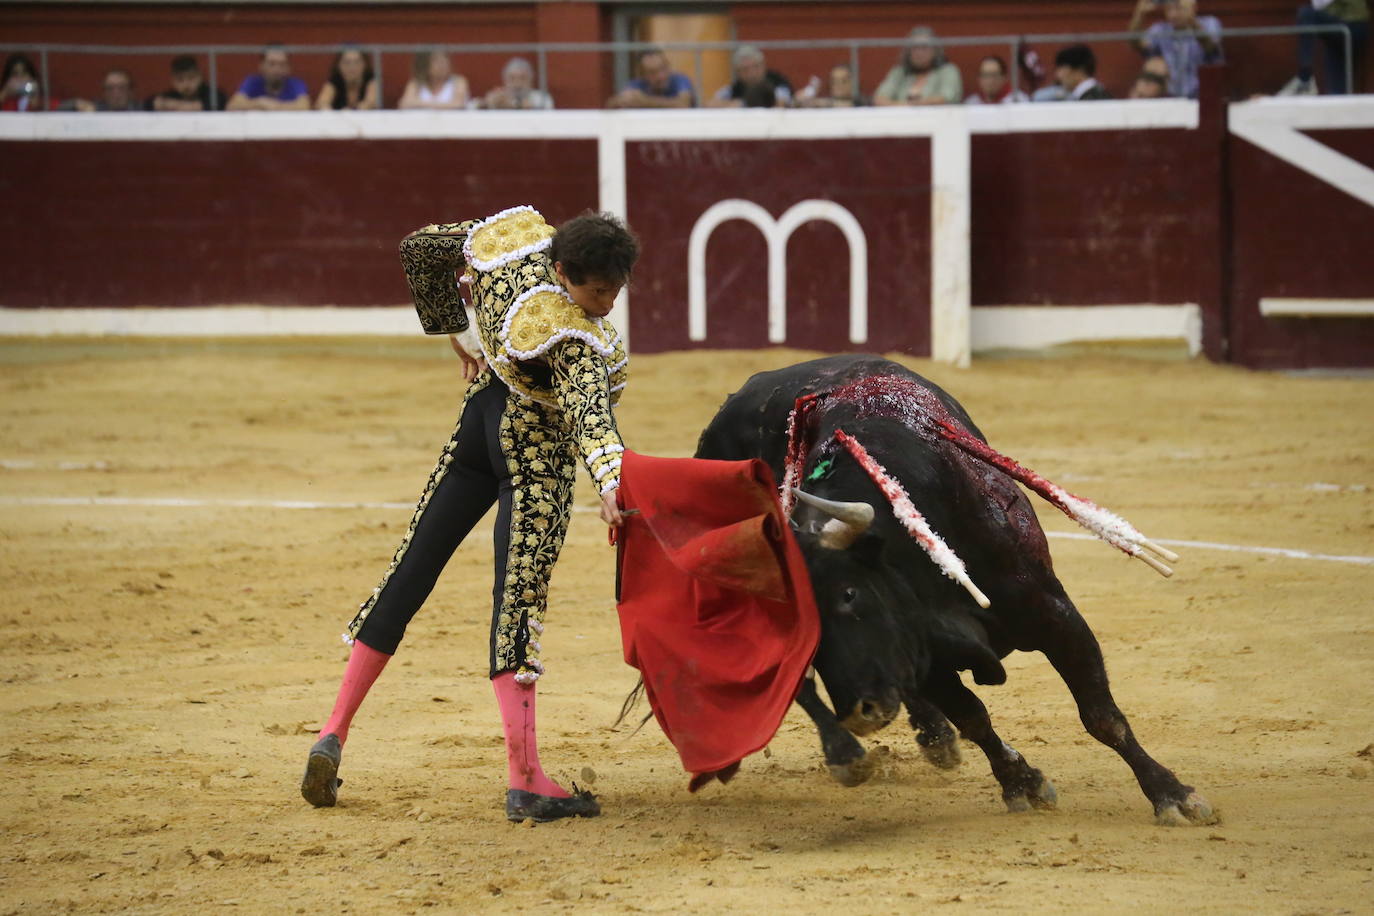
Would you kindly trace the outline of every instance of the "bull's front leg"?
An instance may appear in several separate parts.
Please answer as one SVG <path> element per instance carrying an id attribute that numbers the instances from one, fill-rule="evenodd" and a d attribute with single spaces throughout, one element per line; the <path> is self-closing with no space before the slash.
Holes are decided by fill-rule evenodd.
<path id="1" fill-rule="evenodd" d="M 909 722 L 916 735 L 916 739 L 923 755 L 930 764 L 943 769 L 955 769 L 963 762 L 957 734 L 943 713 L 919 694 L 909 691 L 903 697 L 909 716 Z"/>
<path id="2" fill-rule="evenodd" d="M 1091 630 L 1068 598 L 1062 594 L 1046 598 L 1053 604 L 1048 612 L 1040 615 L 1048 624 L 1044 632 L 1042 650 L 1068 686 L 1078 707 L 1081 721 L 1092 736 L 1118 753 L 1132 769 L 1142 790 L 1153 805 L 1157 823 L 1163 826 L 1201 825 L 1215 823 L 1217 819 L 1209 803 L 1190 786 L 1184 784 L 1167 768 L 1153 759 L 1140 745 L 1112 696 L 1099 644 Z"/>
<path id="3" fill-rule="evenodd" d="M 826 764 L 833 778 L 844 786 L 851 787 L 859 785 L 868 780 L 876 768 L 877 761 L 885 754 L 877 753 L 867 754 L 863 747 L 851 733 L 843 727 L 830 709 L 818 695 L 813 675 L 803 679 L 796 701 L 807 713 L 817 727 Z"/>
<path id="4" fill-rule="evenodd" d="M 995 732 L 986 709 L 980 699 L 963 685 L 956 671 L 930 674 L 923 689 L 924 695 L 944 713 L 964 737 L 978 745 L 988 758 L 993 774 L 1001 787 L 1004 802 L 1010 812 L 1024 812 L 1032 808 L 1053 809 L 1057 802 L 1057 793 L 1053 784 Z"/>

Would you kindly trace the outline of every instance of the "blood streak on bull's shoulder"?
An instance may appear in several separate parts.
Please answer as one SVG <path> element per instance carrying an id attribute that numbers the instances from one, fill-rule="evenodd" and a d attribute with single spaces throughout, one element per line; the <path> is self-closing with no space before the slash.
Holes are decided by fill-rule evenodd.
<path id="1" fill-rule="evenodd" d="M 1022 497 L 1012 479 L 1020 479 L 1013 469 L 1038 480 L 1043 479 L 992 449 L 971 433 L 963 423 L 953 415 L 933 391 L 911 378 L 892 375 L 875 375 L 861 378 L 835 391 L 834 398 L 859 406 L 858 418 L 879 417 L 896 420 L 934 447 L 947 442 L 959 447 L 940 449 L 952 463 L 963 471 L 964 478 L 975 486 L 987 506 L 995 506 L 1005 517 L 1006 523 L 1016 534 L 1019 549 L 1048 565 L 1051 561 L 1047 542 L 1032 508 Z M 1032 487 L 1044 495 L 1045 489 Z"/>

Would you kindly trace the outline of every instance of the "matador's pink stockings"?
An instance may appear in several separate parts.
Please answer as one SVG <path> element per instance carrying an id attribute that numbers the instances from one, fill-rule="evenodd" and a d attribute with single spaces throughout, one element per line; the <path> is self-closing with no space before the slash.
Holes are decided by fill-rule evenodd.
<path id="1" fill-rule="evenodd" d="M 524 685 L 516 682 L 514 671 L 506 671 L 492 679 L 502 718 L 507 752 L 510 788 L 519 789 L 541 795 L 564 798 L 570 794 L 544 774 L 539 761 L 536 737 L 536 692 L 534 684 Z"/>
<path id="2" fill-rule="evenodd" d="M 392 656 L 371 648 L 356 640 L 352 648 L 333 711 L 328 721 L 320 732 L 321 736 L 332 733 L 337 736 L 341 745 L 346 742 L 349 727 L 354 716 L 374 682 Z"/>

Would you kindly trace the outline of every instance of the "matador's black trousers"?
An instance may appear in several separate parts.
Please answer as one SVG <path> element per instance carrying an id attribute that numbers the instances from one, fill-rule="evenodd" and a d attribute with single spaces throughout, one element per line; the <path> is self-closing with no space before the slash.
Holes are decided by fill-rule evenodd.
<path id="1" fill-rule="evenodd" d="M 494 577 L 490 650 L 491 676 L 513 669 L 535 678 L 543 670 L 537 658 L 549 577 L 562 545 L 567 525 L 575 466 L 567 436 L 555 412 L 520 401 L 488 370 L 471 383 L 457 427 L 429 480 L 406 535 L 380 585 L 364 603 L 349 628 L 349 635 L 377 651 L 394 655 L 409 623 L 428 597 L 449 558 L 494 503 L 499 507 L 494 529 Z"/>

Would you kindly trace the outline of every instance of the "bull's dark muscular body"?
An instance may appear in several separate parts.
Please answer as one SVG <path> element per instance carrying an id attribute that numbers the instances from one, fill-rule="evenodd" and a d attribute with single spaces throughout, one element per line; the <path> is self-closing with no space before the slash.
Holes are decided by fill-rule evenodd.
<path id="1" fill-rule="evenodd" d="M 826 758 L 837 780 L 855 786 L 873 769 L 855 738 L 887 725 L 905 702 L 926 756 L 944 766 L 957 764 L 957 746 L 946 719 L 985 752 L 1011 810 L 1054 806 L 1056 792 L 1047 779 L 995 733 L 981 701 L 961 683 L 958 671 L 970 670 L 978 684 L 1004 682 L 1000 660 L 1014 650 L 1043 652 L 1070 688 L 1087 731 L 1124 757 L 1163 824 L 1202 823 L 1212 819 L 1208 803 L 1142 750 L 1112 698 L 1099 645 L 1054 574 L 1045 537 L 1026 498 L 1010 478 L 936 438 L 923 436 L 893 416 L 861 415 L 856 404 L 837 398 L 822 400 L 811 416 L 802 489 L 824 499 L 871 503 L 877 511 L 870 529 L 844 550 L 826 548 L 817 533 L 828 517 L 804 504 L 794 513 L 822 616 L 822 639 L 815 663 L 837 712 L 831 713 L 808 680 L 797 700 L 818 725 Z M 821 359 L 754 376 L 725 403 L 700 438 L 696 457 L 723 459 L 763 458 L 783 480 L 789 415 L 800 395 L 831 391 L 864 377 L 894 375 L 915 381 L 937 397 L 950 414 L 980 439 L 982 435 L 958 403 L 937 386 L 897 364 L 875 356 L 849 355 Z M 896 520 L 886 499 L 848 453 L 833 446 L 832 435 L 839 427 L 854 437 L 905 487 L 915 505 L 967 566 L 970 577 L 991 599 L 990 609 L 980 609 L 963 589 L 945 577 Z"/>

